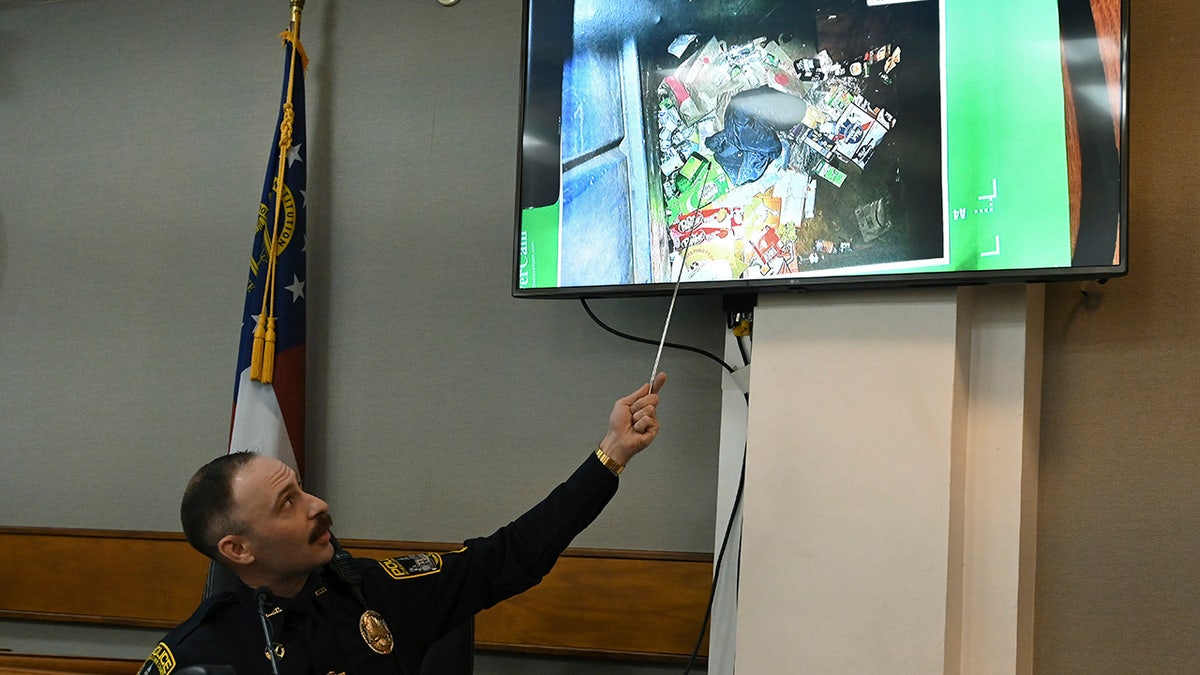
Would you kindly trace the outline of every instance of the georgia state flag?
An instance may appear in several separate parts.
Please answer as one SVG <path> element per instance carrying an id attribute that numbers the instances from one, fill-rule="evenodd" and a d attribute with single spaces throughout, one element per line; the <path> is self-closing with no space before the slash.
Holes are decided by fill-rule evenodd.
<path id="1" fill-rule="evenodd" d="M 303 475 L 304 443 L 306 304 L 305 294 L 306 272 L 305 229 L 306 149 L 304 99 L 304 54 L 298 40 L 285 32 L 284 77 L 279 116 L 263 186 L 247 284 L 235 385 L 229 452 L 252 450 L 280 459 Z M 267 383 L 252 380 L 250 375 L 255 326 L 265 308 L 275 316 L 275 349 L 273 374 Z M 275 192 L 276 176 L 280 169 L 281 142 L 290 120 L 291 138 L 283 152 L 282 196 Z M 270 239 L 276 231 L 278 240 L 273 289 L 268 284 Z"/>

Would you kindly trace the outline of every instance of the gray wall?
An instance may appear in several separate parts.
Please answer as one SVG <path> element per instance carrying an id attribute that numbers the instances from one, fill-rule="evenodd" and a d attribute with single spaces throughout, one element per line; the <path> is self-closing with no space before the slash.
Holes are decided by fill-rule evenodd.
<path id="1" fill-rule="evenodd" d="M 81 0 L 4 9 L 0 76 L 0 131 L 5 147 L 1 170 L 0 402 L 6 465 L 0 497 L 1 522 L 17 525 L 177 530 L 177 494 L 195 466 L 225 450 L 244 281 L 283 67 L 277 31 L 287 24 L 287 3 L 206 3 Z M 615 338 L 594 325 L 576 301 L 519 301 L 510 297 L 521 3 L 469 0 L 449 9 L 430 2 L 309 2 L 302 33 L 310 56 L 309 141 L 310 483 L 333 502 L 341 536 L 452 541 L 500 525 L 566 475 L 600 440 L 612 401 L 649 377 L 655 349 Z M 709 360 L 668 352 L 663 367 L 672 375 L 661 443 L 640 458 L 617 503 L 580 544 L 690 551 L 710 549 L 720 372 Z M 722 319 L 717 301 L 683 301 L 671 337 L 720 349 Z M 592 303 L 600 315 L 628 331 L 658 337 L 668 299 Z"/>
<path id="2" fill-rule="evenodd" d="M 1200 668 L 1200 491 L 1200 465 L 1197 384 L 1200 380 L 1200 297 L 1197 293 L 1200 198 L 1196 157 L 1200 90 L 1172 64 L 1200 62 L 1200 14 L 1190 0 L 1132 1 L 1131 32 L 1130 275 L 1082 295 L 1078 284 L 1053 285 L 1047 289 L 1035 611 L 1035 666 L 1038 673 L 1193 673 Z"/>
<path id="3" fill-rule="evenodd" d="M 282 76 L 282 49 L 276 36 L 288 20 L 288 2 L 87 0 L 47 3 L 28 1 L 0 3 L 0 525 L 178 531 L 178 494 L 196 466 L 225 451 L 245 275 Z M 593 324 L 577 301 L 516 300 L 509 296 L 516 165 L 521 1 L 467 0 L 446 9 L 433 0 L 308 1 L 301 32 L 308 53 L 309 269 L 309 486 L 331 502 L 339 536 L 452 542 L 493 531 L 534 503 L 584 459 L 603 435 L 612 402 L 648 379 L 656 349 L 618 339 Z M 619 496 L 576 546 L 706 552 L 712 549 L 720 396 L 720 367 L 695 355 L 667 351 L 661 367 L 670 374 L 659 441 L 626 471 Z M 119 656 L 144 657 L 157 637 L 0 622 L 0 648 L 92 652 L 97 644 L 115 646 Z M 671 339 L 721 351 L 724 320 L 718 300 L 688 298 L 675 308 Z M 597 314 L 623 330 L 657 339 L 667 310 L 667 298 L 592 302 Z"/>
<path id="4" fill-rule="evenodd" d="M 243 279 L 282 61 L 274 33 L 286 23 L 286 2 L 0 1 L 0 524 L 174 530 L 176 495 L 191 468 L 221 451 L 227 430 Z M 447 541 L 489 530 L 515 514 L 571 468 L 599 436 L 610 401 L 647 376 L 654 349 L 622 342 L 593 326 L 575 302 L 513 301 L 507 291 L 515 154 L 520 11 L 517 0 L 466 0 L 447 10 L 433 0 L 309 1 L 303 33 L 310 55 L 310 433 L 311 483 L 333 502 L 343 536 Z M 1194 290 L 1200 204 L 1195 138 L 1200 97 L 1187 75 L 1200 58 L 1200 15 L 1187 0 L 1167 0 L 1133 6 L 1130 274 L 1083 298 L 1076 283 L 1048 288 L 1034 665 L 1037 673 L 1189 673 L 1200 660 L 1200 516 L 1195 383 L 1200 380 L 1199 301 Z M 662 437 L 623 479 L 622 494 L 579 544 L 600 547 L 711 551 L 720 373 L 705 360 L 668 353 L 664 365 L 672 375 Z M 2 622 L 0 648 L 141 656 L 155 634 Z M 723 320 L 715 302 L 690 298 L 677 309 L 672 337 L 717 349 Z M 666 302 L 660 299 L 596 303 L 597 311 L 627 330 L 656 337 Z M 536 672 L 627 672 L 542 660 Z M 490 672 L 536 671 L 505 657 L 483 657 Z"/>

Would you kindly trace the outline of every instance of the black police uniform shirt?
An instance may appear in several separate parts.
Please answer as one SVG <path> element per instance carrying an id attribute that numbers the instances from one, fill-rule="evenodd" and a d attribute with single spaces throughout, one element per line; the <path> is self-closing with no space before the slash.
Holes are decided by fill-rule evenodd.
<path id="1" fill-rule="evenodd" d="M 267 596 L 265 613 L 271 625 L 279 674 L 350 675 L 381 673 L 415 675 L 430 644 L 482 610 L 534 586 L 547 574 L 570 541 L 596 518 L 617 490 L 618 479 L 593 455 L 542 502 L 489 537 L 468 540 L 459 551 L 401 556 L 386 560 L 353 559 L 361 573 L 362 603 L 328 566 L 312 574 L 301 592 L 291 599 Z M 259 608 L 254 591 L 243 584 L 237 591 L 218 594 L 203 602 L 191 617 L 163 638 L 139 671 L 139 675 L 166 675 L 190 665 L 232 665 L 238 675 L 272 672 Z M 391 654 L 378 654 L 369 647 L 359 626 L 364 605 L 382 616 L 395 640 Z"/>

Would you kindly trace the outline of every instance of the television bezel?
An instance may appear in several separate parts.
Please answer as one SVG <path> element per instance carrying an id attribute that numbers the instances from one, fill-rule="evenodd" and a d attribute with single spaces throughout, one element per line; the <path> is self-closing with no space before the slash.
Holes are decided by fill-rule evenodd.
<path id="1" fill-rule="evenodd" d="M 518 143 L 511 279 L 511 293 L 514 298 L 549 299 L 589 299 L 662 296 L 671 294 L 749 297 L 762 293 L 801 293 L 817 291 L 944 287 L 991 284 L 1011 284 L 1098 281 L 1103 282 L 1127 275 L 1129 271 L 1128 227 L 1129 171 L 1129 68 L 1130 0 L 1113 0 L 1120 4 L 1119 47 L 1118 55 L 1119 67 L 1117 105 L 1119 138 L 1117 142 L 1118 196 L 1116 247 L 1118 262 L 1106 265 L 922 272 L 903 272 L 767 277 L 710 281 L 685 281 L 677 286 L 674 280 L 665 282 L 522 288 L 520 284 L 522 215 L 523 166 L 526 150 L 527 85 L 530 67 L 531 0 L 523 0 L 521 68 L 518 115 Z M 1072 88 L 1075 97 L 1081 96 L 1076 83 Z"/>

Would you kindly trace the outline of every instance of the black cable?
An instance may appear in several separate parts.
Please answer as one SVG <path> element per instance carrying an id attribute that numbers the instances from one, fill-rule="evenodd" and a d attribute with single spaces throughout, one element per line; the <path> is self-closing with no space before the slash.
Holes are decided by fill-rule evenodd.
<path id="1" fill-rule="evenodd" d="M 714 565 L 714 572 L 705 614 L 696 644 L 683 674 L 688 675 L 697 658 L 705 636 L 711 616 L 715 599 L 715 595 L 725 554 L 736 518 L 741 506 L 745 480 L 745 469 L 746 449 L 744 448 L 738 486 L 734 498 L 733 504 L 720 549 Z"/>
<path id="2" fill-rule="evenodd" d="M 710 589 L 706 610 L 695 646 L 684 671 L 684 675 L 689 675 L 697 659 L 711 619 L 716 592 L 734 524 L 742 504 L 745 480 L 746 462 L 746 449 L 744 448 L 738 484 L 730 514 L 714 566 L 713 580 Z M 581 299 L 581 303 L 592 320 L 607 331 L 619 337 L 644 344 L 657 345 L 656 341 L 627 334 L 610 327 L 598 318 L 590 308 L 585 299 Z M 695 347 L 665 341 L 664 346 L 700 354 L 718 363 L 730 373 L 736 372 L 731 366 L 717 356 Z M 748 366 L 749 358 L 745 348 L 739 338 L 738 347 L 744 361 Z M 749 403 L 748 393 L 745 397 Z"/>
<path id="3" fill-rule="evenodd" d="M 580 298 L 581 304 L 591 319 L 605 330 L 619 337 L 636 342 L 658 346 L 658 341 L 631 335 L 614 329 L 599 319 L 591 309 L 584 298 Z M 706 357 L 718 363 L 729 373 L 735 372 L 734 368 L 714 354 L 693 346 L 669 342 L 664 342 L 664 346 L 685 351 L 696 353 Z"/>
<path id="4" fill-rule="evenodd" d="M 743 360 L 744 365 L 749 365 L 750 361 L 750 355 L 747 351 L 741 337 L 735 337 L 735 342 L 738 348 Z"/>
<path id="5" fill-rule="evenodd" d="M 744 446 L 738 485 L 728 521 L 714 566 L 713 579 L 710 589 L 706 610 L 695 646 L 684 671 L 684 675 L 689 675 L 699 653 L 711 618 L 717 587 L 724 558 L 736 518 L 741 506 L 745 480 L 746 458 L 746 450 Z M 591 309 L 584 298 L 580 298 L 581 304 L 591 319 L 603 329 L 621 338 L 650 345 L 658 345 L 657 341 L 624 333 L 609 326 L 599 319 Z M 714 354 L 692 346 L 668 342 L 663 342 L 664 346 L 700 354 L 718 363 L 731 374 L 735 372 L 734 368 Z M 738 338 L 737 343 L 745 365 L 749 365 L 749 355 Z M 743 395 L 749 405 L 749 393 Z M 732 322 L 734 318 L 731 313 L 728 321 Z"/>

